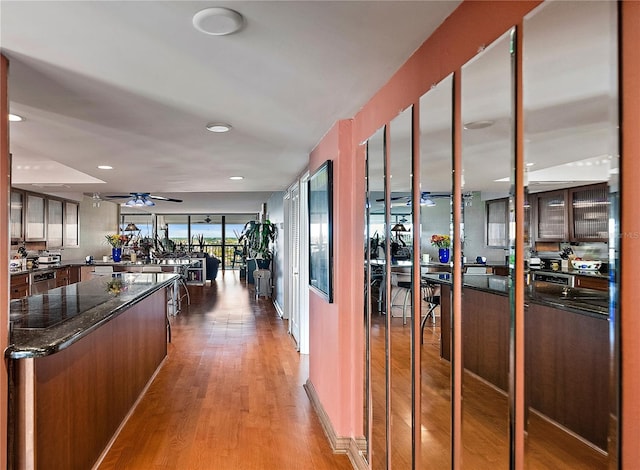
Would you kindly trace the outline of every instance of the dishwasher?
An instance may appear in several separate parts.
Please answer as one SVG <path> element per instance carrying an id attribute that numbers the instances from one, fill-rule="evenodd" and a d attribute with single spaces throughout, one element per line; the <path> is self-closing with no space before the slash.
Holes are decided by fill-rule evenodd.
<path id="1" fill-rule="evenodd" d="M 30 294 L 32 295 L 44 293 L 52 289 L 56 288 L 56 275 L 55 271 L 41 271 L 37 272 L 32 272 L 30 275 Z"/>

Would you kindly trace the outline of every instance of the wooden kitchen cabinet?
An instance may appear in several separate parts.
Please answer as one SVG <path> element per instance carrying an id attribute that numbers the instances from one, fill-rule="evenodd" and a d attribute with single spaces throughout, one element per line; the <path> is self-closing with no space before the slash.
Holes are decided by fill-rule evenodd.
<path id="1" fill-rule="evenodd" d="M 46 228 L 45 223 L 46 215 L 45 208 L 46 210 L 45 197 L 37 194 L 26 193 L 26 208 L 25 241 L 44 241 L 46 237 Z"/>
<path id="2" fill-rule="evenodd" d="M 11 276 L 10 287 L 10 299 L 18 299 L 29 295 L 29 274 L 17 274 Z"/>
<path id="3" fill-rule="evenodd" d="M 600 278 L 588 276 L 582 276 L 578 275 L 574 276 L 575 282 L 575 287 L 591 289 L 608 292 L 609 288 L 609 280 L 605 278 Z"/>
<path id="4" fill-rule="evenodd" d="M 72 284 L 80 282 L 81 278 L 81 267 L 77 266 L 71 266 L 67 269 L 69 269 L 69 284 Z"/>
<path id="5" fill-rule="evenodd" d="M 67 267 L 63 267 L 61 268 L 57 268 L 56 271 L 56 287 L 60 287 L 65 286 L 69 284 L 69 268 Z"/>
<path id="6" fill-rule="evenodd" d="M 608 188 L 606 184 L 599 184 L 585 187 L 570 189 L 568 192 L 568 200 L 571 206 L 570 219 L 570 231 L 571 241 L 608 241 L 609 204 L 608 195 Z"/>
<path id="7" fill-rule="evenodd" d="M 609 417 L 609 324 L 607 315 L 594 316 L 577 313 L 532 303 L 525 310 L 525 345 L 526 409 L 538 413 L 587 440 L 601 449 L 607 450 Z"/>
<path id="8" fill-rule="evenodd" d="M 535 194 L 535 214 L 534 227 L 535 233 L 534 237 L 536 241 L 565 241 L 569 239 L 568 226 L 569 217 L 568 214 L 568 206 L 566 202 L 566 191 L 553 191 Z"/>
<path id="9" fill-rule="evenodd" d="M 64 247 L 77 247 L 79 244 L 79 207 L 77 203 L 67 201 L 65 203 L 64 218 L 65 223 L 64 226 Z"/>
<path id="10" fill-rule="evenodd" d="M 47 248 L 60 248 L 63 244 L 63 201 L 55 199 L 47 199 Z"/>
<path id="11" fill-rule="evenodd" d="M 560 242 L 564 241 L 581 242 L 604 242 L 608 240 L 609 203 L 608 196 L 608 187 L 606 183 L 572 188 L 565 190 L 537 193 L 529 196 L 534 201 L 533 224 L 535 241 L 546 242 Z"/>
<path id="12" fill-rule="evenodd" d="M 12 242 L 16 243 L 24 240 L 24 214 L 25 196 L 24 192 L 16 190 L 11 190 L 10 217 L 10 233 Z"/>

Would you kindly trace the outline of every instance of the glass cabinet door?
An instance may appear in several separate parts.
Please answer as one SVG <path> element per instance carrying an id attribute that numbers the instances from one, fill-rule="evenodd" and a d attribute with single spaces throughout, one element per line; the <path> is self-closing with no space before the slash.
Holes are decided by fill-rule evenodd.
<path id="1" fill-rule="evenodd" d="M 41 241 L 45 240 L 45 198 L 41 196 L 33 194 L 28 194 L 26 200 L 26 214 L 25 241 Z"/>
<path id="2" fill-rule="evenodd" d="M 52 199 L 48 199 L 47 204 L 47 248 L 58 248 L 62 246 L 63 240 L 63 201 Z"/>
<path id="3" fill-rule="evenodd" d="M 79 229 L 79 220 L 78 203 L 66 202 L 65 207 L 64 220 L 65 220 L 64 243 L 64 247 L 78 246 L 79 242 L 78 227 Z"/>
<path id="4" fill-rule="evenodd" d="M 597 185 L 574 189 L 569 192 L 570 196 L 572 221 L 571 226 L 571 237 L 573 241 L 608 241 L 609 211 L 608 189 L 606 184 Z"/>
<path id="5" fill-rule="evenodd" d="M 537 198 L 536 240 L 545 241 L 561 241 L 567 239 L 566 229 L 568 220 L 567 215 L 567 208 L 564 191 L 541 193 Z"/>
<path id="6" fill-rule="evenodd" d="M 11 193 L 10 216 L 10 232 L 12 241 L 20 241 L 24 239 L 23 226 L 24 195 L 24 193 L 12 190 Z"/>

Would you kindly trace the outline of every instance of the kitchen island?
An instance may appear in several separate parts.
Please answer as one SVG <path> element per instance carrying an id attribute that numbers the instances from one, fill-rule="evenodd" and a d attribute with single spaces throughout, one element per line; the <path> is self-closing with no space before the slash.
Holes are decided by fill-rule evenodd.
<path id="1" fill-rule="evenodd" d="M 123 274 L 114 277 L 108 276 L 53 289 L 46 293 L 11 301 L 10 320 L 11 324 L 10 345 L 5 353 L 10 365 L 10 404 L 11 416 L 10 469 L 51 469 L 92 468 L 167 355 L 167 288 L 172 288 L 178 274 Z"/>
<path id="2" fill-rule="evenodd" d="M 540 286 L 532 284 L 526 293 L 525 306 L 525 394 L 527 417 L 532 413 L 562 430 L 576 435 L 606 453 L 609 421 L 609 342 L 608 293 L 595 289 L 564 289 L 560 286 Z M 509 341 L 510 321 L 509 278 L 495 275 L 464 275 L 462 294 L 462 339 L 464 370 L 491 385 L 501 393 L 506 394 L 509 386 Z M 441 284 L 441 357 L 450 361 L 451 313 L 451 280 L 449 274 L 425 274 L 422 279 L 433 284 Z M 576 276 L 606 281 L 606 276 L 597 273 L 573 272 Z"/>

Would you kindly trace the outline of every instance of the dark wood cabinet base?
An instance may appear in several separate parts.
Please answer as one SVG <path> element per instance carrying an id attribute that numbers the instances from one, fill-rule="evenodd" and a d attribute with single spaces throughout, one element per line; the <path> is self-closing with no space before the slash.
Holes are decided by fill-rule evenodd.
<path id="1" fill-rule="evenodd" d="M 10 468 L 60 470 L 92 468 L 167 354 L 166 331 L 166 292 L 162 289 L 133 305 L 129 309 L 70 346 L 56 353 L 43 357 L 12 360 L 12 412 L 14 441 Z"/>

